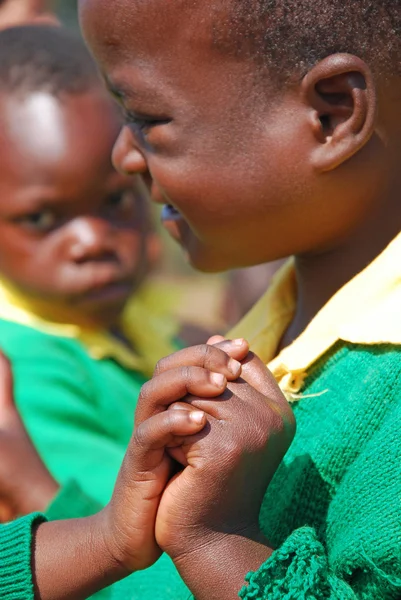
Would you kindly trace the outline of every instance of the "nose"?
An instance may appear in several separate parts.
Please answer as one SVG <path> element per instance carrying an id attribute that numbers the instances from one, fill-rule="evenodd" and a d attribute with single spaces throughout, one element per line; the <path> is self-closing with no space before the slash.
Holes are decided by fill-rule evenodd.
<path id="1" fill-rule="evenodd" d="M 91 217 L 80 218 L 70 224 L 70 235 L 69 252 L 71 260 L 78 263 L 94 260 L 106 259 L 115 259 L 116 255 L 114 244 L 113 226 L 105 220 L 97 217 Z"/>
<path id="2" fill-rule="evenodd" d="M 117 170 L 126 175 L 138 174 L 147 172 L 147 166 L 145 158 L 138 148 L 135 141 L 134 136 L 130 130 L 126 125 L 122 129 L 114 145 L 112 156 L 113 165 Z"/>

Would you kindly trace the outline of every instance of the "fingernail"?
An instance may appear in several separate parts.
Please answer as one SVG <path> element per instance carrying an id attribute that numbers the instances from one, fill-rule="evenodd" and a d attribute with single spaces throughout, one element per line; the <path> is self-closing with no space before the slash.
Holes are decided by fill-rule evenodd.
<path id="1" fill-rule="evenodd" d="M 190 419 L 194 422 L 198 424 L 202 423 L 203 419 L 204 421 L 205 413 L 201 411 L 191 411 L 189 414 Z"/>
<path id="2" fill-rule="evenodd" d="M 233 344 L 237 346 L 242 346 L 245 342 L 246 341 L 242 338 L 237 339 L 233 340 Z"/>
<path id="3" fill-rule="evenodd" d="M 236 360 L 232 358 L 231 357 L 228 363 L 228 368 L 231 373 L 235 376 L 237 376 L 240 374 L 241 368 L 241 363 Z"/>
<path id="4" fill-rule="evenodd" d="M 217 373 L 211 373 L 210 378 L 213 383 L 219 388 L 221 388 L 224 384 L 225 386 L 226 379 L 224 375 Z"/>

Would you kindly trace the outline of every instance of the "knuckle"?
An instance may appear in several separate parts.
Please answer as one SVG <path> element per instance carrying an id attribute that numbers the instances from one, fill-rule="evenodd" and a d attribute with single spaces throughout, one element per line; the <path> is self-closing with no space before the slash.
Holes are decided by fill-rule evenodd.
<path id="1" fill-rule="evenodd" d="M 214 347 L 206 344 L 203 344 L 198 347 L 199 360 L 199 364 L 205 368 L 212 361 L 214 354 Z"/>
<path id="2" fill-rule="evenodd" d="M 143 384 L 143 385 L 140 391 L 139 397 L 138 399 L 138 403 L 147 403 L 151 397 L 152 395 L 153 386 L 153 382 L 154 381 L 150 380 Z"/>
<path id="3" fill-rule="evenodd" d="M 193 367 L 190 367 L 186 365 L 181 367 L 180 368 L 180 375 L 181 379 L 185 382 L 187 388 L 193 384 L 194 378 L 194 371 Z"/>
<path id="4" fill-rule="evenodd" d="M 142 424 L 137 427 L 134 431 L 132 437 L 132 444 L 134 448 L 143 448 L 147 446 L 148 444 L 149 438 L 148 434 L 147 427 Z"/>
<path id="5" fill-rule="evenodd" d="M 170 357 L 168 356 L 169 357 L 164 357 L 157 362 L 155 366 L 154 373 L 154 377 L 158 376 L 166 370 L 167 370 L 167 366 L 169 362 Z"/>

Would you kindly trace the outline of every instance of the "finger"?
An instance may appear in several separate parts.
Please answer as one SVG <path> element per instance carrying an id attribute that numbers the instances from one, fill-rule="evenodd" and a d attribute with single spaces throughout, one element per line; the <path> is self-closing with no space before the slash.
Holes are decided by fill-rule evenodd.
<path id="1" fill-rule="evenodd" d="M 225 341 L 225 340 L 224 336 L 219 335 L 215 335 L 213 336 L 212 336 L 207 340 L 207 344 L 212 345 L 214 345 L 219 343 Z"/>
<path id="2" fill-rule="evenodd" d="M 203 411 L 195 410 L 172 410 L 160 413 L 146 420 L 135 429 L 130 445 L 130 451 L 134 460 L 134 468 L 137 473 L 148 473 L 154 469 L 160 464 L 165 450 L 168 445 L 178 445 L 180 440 L 197 433 L 202 430 L 206 422 L 206 416 Z"/>
<path id="3" fill-rule="evenodd" d="M 203 397 L 216 397 L 222 394 L 227 384 L 227 380 L 225 376 L 220 373 L 214 373 L 200 367 L 185 366 L 165 371 L 154 377 L 142 386 L 135 415 L 135 423 L 138 425 L 155 414 L 159 413 L 171 404 L 183 398 L 188 394 L 192 394 Z"/>
<path id="4" fill-rule="evenodd" d="M 223 340 L 216 346 L 206 344 L 195 346 L 175 352 L 175 353 L 162 359 L 157 363 L 154 375 L 156 376 L 168 370 L 174 369 L 183 366 L 195 366 L 200 367 L 221 373 L 230 381 L 235 379 L 241 374 L 241 366 L 240 362 L 245 358 L 249 350 L 249 345 L 244 339 L 234 340 Z"/>
<path id="5" fill-rule="evenodd" d="M 251 351 L 243 363 L 242 368 L 241 379 L 245 381 L 269 400 L 271 404 L 276 404 L 280 413 L 288 424 L 289 429 L 292 429 L 294 422 L 294 418 L 292 410 L 287 400 L 281 390 L 276 380 L 270 371 L 261 359 Z"/>
<path id="6" fill-rule="evenodd" d="M 182 447 L 182 443 L 178 443 L 179 439 L 167 445 L 167 452 L 171 458 L 184 467 L 188 465 L 186 454 Z M 198 409 L 185 402 L 177 402 L 169 406 L 168 410 L 174 410 L 193 411 Z"/>

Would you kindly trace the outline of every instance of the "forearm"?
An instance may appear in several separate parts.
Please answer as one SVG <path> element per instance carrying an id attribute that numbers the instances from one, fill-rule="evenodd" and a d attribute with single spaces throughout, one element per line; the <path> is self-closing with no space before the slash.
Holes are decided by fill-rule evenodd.
<path id="1" fill-rule="evenodd" d="M 35 590 L 35 596 L 41 600 L 84 600 L 97 591 L 121 579 L 129 574 L 113 557 L 109 551 L 103 531 L 102 523 L 103 515 L 100 513 L 92 517 L 81 519 L 43 523 L 38 526 L 33 536 L 32 561 L 32 567 Z"/>
<path id="2" fill-rule="evenodd" d="M 238 594 L 243 585 L 248 572 L 257 570 L 271 555 L 273 551 L 268 542 L 260 531 L 241 534 L 235 534 L 226 535 L 217 541 L 203 547 L 175 561 L 176 566 L 181 576 L 197 600 L 238 600 Z"/>

